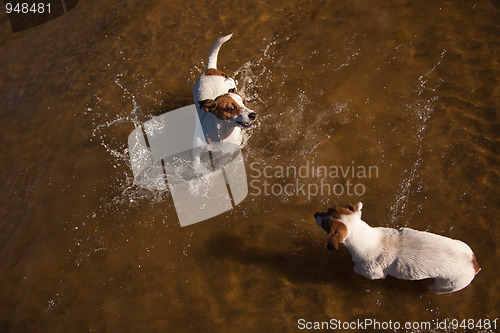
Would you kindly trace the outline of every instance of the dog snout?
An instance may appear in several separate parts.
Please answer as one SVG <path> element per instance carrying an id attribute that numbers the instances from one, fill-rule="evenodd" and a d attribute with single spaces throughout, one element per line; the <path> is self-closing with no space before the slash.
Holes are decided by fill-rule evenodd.
<path id="1" fill-rule="evenodd" d="M 250 112 L 248 116 L 251 121 L 252 119 L 252 121 L 256 119 L 256 113 L 254 112 Z"/>

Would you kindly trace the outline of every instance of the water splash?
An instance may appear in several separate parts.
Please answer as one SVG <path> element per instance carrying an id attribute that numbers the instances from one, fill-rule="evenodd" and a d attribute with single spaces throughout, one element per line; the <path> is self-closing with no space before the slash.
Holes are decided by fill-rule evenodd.
<path id="1" fill-rule="evenodd" d="M 117 116 L 117 118 L 99 125 L 93 130 L 92 135 L 95 137 L 100 130 L 104 128 L 108 128 L 114 125 L 124 123 L 132 123 L 135 127 L 139 126 L 138 118 L 138 114 L 141 110 L 141 107 L 138 105 L 136 96 L 132 93 L 120 82 L 120 78 L 125 76 L 122 74 L 118 74 L 114 82 L 118 87 L 120 87 L 123 92 L 123 96 L 129 97 L 133 104 L 132 109 L 130 113 L 124 116 Z M 97 95 L 96 97 L 100 102 L 101 100 Z"/>
<path id="2" fill-rule="evenodd" d="M 138 118 L 143 115 L 142 108 L 138 101 L 138 93 L 132 91 L 123 81 L 128 78 L 127 73 L 116 75 L 114 82 L 121 92 L 121 96 L 131 102 L 132 106 L 130 110 L 124 114 L 119 114 L 113 119 L 105 121 L 93 118 L 94 126 L 91 141 L 98 140 L 101 145 L 111 156 L 113 160 L 113 168 L 121 171 L 115 177 L 114 187 L 119 194 L 110 199 L 106 197 L 102 199 L 105 203 L 103 208 L 108 211 L 114 211 L 122 205 L 133 206 L 145 199 L 155 202 L 159 202 L 165 200 L 165 193 L 144 190 L 135 186 L 129 156 L 127 141 L 105 132 L 114 129 L 124 124 L 130 124 L 130 131 L 142 125 Z M 87 105 L 85 114 L 97 114 L 93 117 L 101 117 L 107 113 L 101 97 L 96 94 L 91 101 Z M 140 86 L 145 87 L 151 83 L 144 80 Z"/>
<path id="3" fill-rule="evenodd" d="M 430 118 L 434 110 L 434 105 L 439 97 L 435 96 L 428 99 L 424 98 L 422 94 L 427 88 L 434 92 L 442 85 L 443 81 L 441 78 L 433 87 L 428 87 L 430 77 L 443 61 L 447 50 L 444 48 L 437 62 L 428 72 L 418 78 L 418 84 L 416 88 L 417 97 L 413 104 L 406 104 L 406 112 L 415 123 L 413 138 L 413 142 L 417 145 L 417 151 L 415 160 L 412 166 L 400 184 L 390 209 L 391 213 L 390 220 L 391 225 L 398 224 L 398 222 L 403 215 L 405 211 L 412 193 L 421 191 L 423 183 L 420 177 L 420 171 L 423 160 L 422 156 L 424 147 L 423 148 L 424 133 L 427 126 L 427 122 Z M 420 204 L 418 211 L 423 207 Z M 405 226 L 408 222 L 406 220 Z"/>

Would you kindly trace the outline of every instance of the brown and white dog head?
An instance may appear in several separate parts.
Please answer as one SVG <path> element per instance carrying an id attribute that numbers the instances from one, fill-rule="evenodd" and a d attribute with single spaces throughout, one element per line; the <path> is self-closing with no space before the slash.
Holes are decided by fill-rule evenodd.
<path id="1" fill-rule="evenodd" d="M 338 249 L 338 244 L 344 243 L 348 235 L 348 228 L 346 222 L 348 225 L 348 220 L 355 215 L 360 215 L 356 217 L 361 219 L 361 210 L 364 205 L 360 202 L 356 204 L 349 204 L 348 207 L 337 207 L 328 209 L 326 212 L 315 212 L 314 217 L 316 222 L 328 235 L 327 250 L 329 251 Z"/>
<path id="2" fill-rule="evenodd" d="M 224 121 L 231 122 L 240 127 L 247 128 L 251 126 L 256 117 L 256 113 L 246 107 L 245 99 L 240 95 L 234 91 L 232 91 L 215 98 L 215 100 L 211 99 L 204 100 L 199 102 L 200 108 L 207 112 L 211 112 L 218 118 Z"/>

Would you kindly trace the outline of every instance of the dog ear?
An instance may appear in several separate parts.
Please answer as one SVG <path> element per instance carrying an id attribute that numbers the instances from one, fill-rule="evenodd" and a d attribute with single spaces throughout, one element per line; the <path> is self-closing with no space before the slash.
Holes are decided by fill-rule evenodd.
<path id="1" fill-rule="evenodd" d="M 214 110 L 216 106 L 216 102 L 215 101 L 211 99 L 206 99 L 208 100 L 199 101 L 199 105 L 201 109 L 202 109 L 206 112 L 210 112 Z"/>
<path id="2" fill-rule="evenodd" d="M 337 250 L 338 248 L 338 242 L 337 237 L 335 234 L 331 233 L 328 235 L 327 250 L 328 251 Z"/>
<path id="3" fill-rule="evenodd" d="M 338 248 L 338 244 L 344 242 L 348 232 L 346 225 L 343 223 L 338 221 L 334 221 L 332 224 L 330 234 L 329 232 L 328 237 L 327 250 L 330 251 L 334 249 L 337 250 Z"/>
<path id="4" fill-rule="evenodd" d="M 361 211 L 363 207 L 363 203 L 361 202 L 359 202 L 355 204 L 349 203 L 348 208 L 350 210 L 355 213 Z"/>

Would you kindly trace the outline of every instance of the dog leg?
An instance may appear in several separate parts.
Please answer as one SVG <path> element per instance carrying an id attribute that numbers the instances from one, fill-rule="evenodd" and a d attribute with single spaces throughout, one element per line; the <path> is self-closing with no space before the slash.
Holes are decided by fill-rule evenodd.
<path id="1" fill-rule="evenodd" d="M 455 285 L 453 280 L 442 278 L 434 278 L 432 283 L 428 286 L 428 289 L 434 293 L 438 294 L 449 293 L 453 292 L 457 290 L 458 290 Z"/>
<path id="2" fill-rule="evenodd" d="M 354 272 L 364 277 L 372 280 L 381 279 L 385 279 L 386 275 L 383 271 L 381 267 L 374 268 L 372 267 L 367 268 L 363 266 L 359 265 L 355 265 L 353 269 L 354 269 Z"/>

